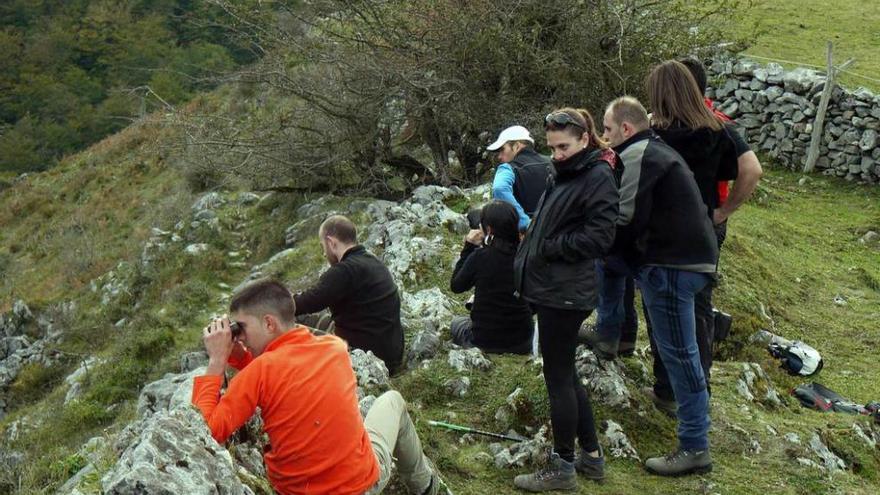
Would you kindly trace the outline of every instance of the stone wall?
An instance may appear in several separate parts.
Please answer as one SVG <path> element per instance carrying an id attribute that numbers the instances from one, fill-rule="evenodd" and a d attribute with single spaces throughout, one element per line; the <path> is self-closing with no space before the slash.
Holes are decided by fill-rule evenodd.
<path id="1" fill-rule="evenodd" d="M 786 70 L 775 62 L 764 65 L 741 58 L 719 57 L 706 68 L 709 81 L 707 96 L 716 101 L 716 108 L 735 119 L 754 150 L 772 158 L 777 163 L 796 170 L 803 169 L 810 143 L 813 124 L 826 78 L 823 74 L 804 68 Z M 880 97 L 863 88 L 851 91 L 838 87 L 833 91 L 826 115 L 816 172 L 843 177 L 848 180 L 876 183 L 880 182 L 880 151 L 878 135 L 880 128 Z"/>

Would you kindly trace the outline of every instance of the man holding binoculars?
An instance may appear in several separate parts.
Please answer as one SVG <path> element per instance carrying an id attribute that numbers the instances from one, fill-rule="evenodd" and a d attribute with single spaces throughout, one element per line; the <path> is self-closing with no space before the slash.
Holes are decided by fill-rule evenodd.
<path id="1" fill-rule="evenodd" d="M 231 317 L 216 318 L 202 333 L 209 361 L 205 374 L 194 379 L 192 402 L 202 413 L 214 438 L 223 443 L 260 408 L 264 429 L 271 443 L 264 456 L 269 480 L 278 494 L 330 493 L 358 495 L 380 493 L 389 482 L 395 465 L 403 482 L 412 494 L 439 494 L 442 484 L 434 468 L 424 454 L 404 400 L 397 391 L 389 391 L 378 398 L 365 419 L 361 419 L 356 390 L 357 385 L 345 341 L 333 335 L 315 336 L 305 327 L 295 323 L 296 307 L 291 293 L 277 280 L 262 280 L 250 284 L 234 295 L 230 305 Z M 220 395 L 227 364 L 240 371 L 229 382 L 228 390 Z"/>

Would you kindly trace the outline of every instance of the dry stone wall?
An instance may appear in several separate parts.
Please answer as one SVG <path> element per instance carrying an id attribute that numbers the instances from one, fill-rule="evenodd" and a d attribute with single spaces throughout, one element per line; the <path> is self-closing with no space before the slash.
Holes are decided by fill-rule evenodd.
<path id="1" fill-rule="evenodd" d="M 716 101 L 716 107 L 735 120 L 754 150 L 772 158 L 775 162 L 796 170 L 802 170 L 806 159 L 819 102 L 826 80 L 825 75 L 810 69 L 800 68 L 786 70 L 775 62 L 764 65 L 746 59 L 723 56 L 715 59 L 707 67 L 709 82 L 708 97 Z M 832 93 L 825 119 L 816 171 L 852 180 L 875 184 L 880 181 L 880 96 L 862 87 L 853 91 L 836 86 Z"/>

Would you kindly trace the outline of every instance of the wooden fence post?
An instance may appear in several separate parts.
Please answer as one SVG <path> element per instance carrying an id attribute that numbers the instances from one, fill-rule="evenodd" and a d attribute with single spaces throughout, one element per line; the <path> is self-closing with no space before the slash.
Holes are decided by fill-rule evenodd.
<path id="1" fill-rule="evenodd" d="M 843 70 L 854 62 L 854 59 L 849 59 L 839 67 L 835 68 L 833 64 L 833 42 L 827 41 L 827 71 L 826 80 L 813 124 L 810 145 L 803 171 L 807 174 L 813 170 L 818 159 L 819 150 L 823 134 L 823 127 L 828 105 L 835 85 L 837 73 Z"/>

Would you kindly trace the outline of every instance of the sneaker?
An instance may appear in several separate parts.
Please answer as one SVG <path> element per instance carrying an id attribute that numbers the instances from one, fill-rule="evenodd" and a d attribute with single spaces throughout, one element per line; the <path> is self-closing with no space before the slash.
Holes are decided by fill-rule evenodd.
<path id="1" fill-rule="evenodd" d="M 560 457 L 557 453 L 552 453 L 550 457 L 550 461 L 547 467 L 541 469 L 534 473 L 515 476 L 514 485 L 520 489 L 531 492 L 539 492 L 559 490 L 572 491 L 578 489 L 577 478 L 574 463 L 566 461 Z"/>
<path id="2" fill-rule="evenodd" d="M 643 387 L 642 392 L 649 397 L 657 409 L 669 416 L 675 418 L 678 407 L 676 401 L 663 399 L 656 395 L 653 387 Z"/>
<path id="3" fill-rule="evenodd" d="M 617 341 L 609 341 L 602 338 L 596 329 L 590 331 L 586 331 L 579 334 L 579 340 L 594 352 L 598 358 L 605 360 L 614 360 L 618 354 L 618 347 L 619 345 Z"/>
<path id="4" fill-rule="evenodd" d="M 708 450 L 702 450 L 698 451 L 681 449 L 662 457 L 649 458 L 645 463 L 645 467 L 647 471 L 653 474 L 672 477 L 693 474 L 698 474 L 707 473 L 712 471 L 712 461 Z"/>
<path id="5" fill-rule="evenodd" d="M 600 445 L 599 452 L 599 457 L 591 457 L 588 452 L 582 449 L 579 456 L 575 461 L 575 470 L 586 478 L 596 481 L 600 481 L 604 479 L 604 468 L 605 462 L 604 453 Z"/>

